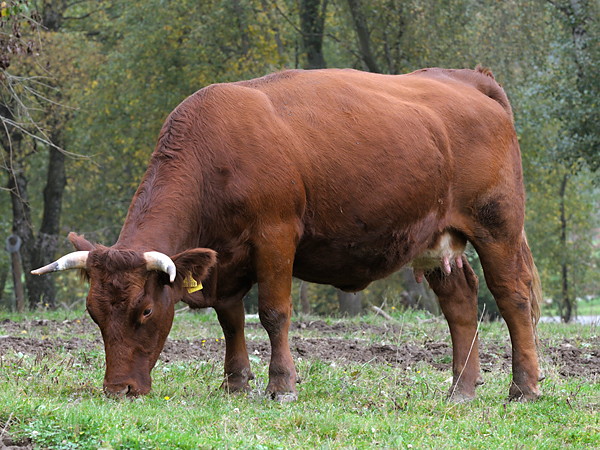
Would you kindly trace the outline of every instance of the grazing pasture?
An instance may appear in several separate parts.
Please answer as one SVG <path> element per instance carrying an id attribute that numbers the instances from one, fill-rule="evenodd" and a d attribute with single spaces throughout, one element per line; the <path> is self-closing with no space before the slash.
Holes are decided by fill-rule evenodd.
<path id="1" fill-rule="evenodd" d="M 255 375 L 250 394 L 230 395 L 220 392 L 225 343 L 215 314 L 183 312 L 176 315 L 174 326 L 153 374 L 153 391 L 147 396 L 131 400 L 106 398 L 101 388 L 104 371 L 104 349 L 99 331 L 86 312 L 55 312 L 0 315 L 0 449 L 7 446 L 62 449 L 229 448 L 275 449 L 296 448 L 383 448 L 444 449 L 469 448 L 526 449 L 587 449 L 600 447 L 600 326 L 539 324 L 541 365 L 546 375 L 539 402 L 511 403 L 505 399 L 510 380 L 510 343 L 504 323 L 480 323 L 480 356 L 485 384 L 479 389 L 477 400 L 462 405 L 444 401 L 452 376 L 450 339 L 445 320 L 410 311 L 403 313 L 391 311 L 393 321 L 370 315 L 351 320 L 294 316 L 290 333 L 290 347 L 301 378 L 298 402 L 280 403 L 269 400 L 264 393 L 268 379 L 269 344 L 267 335 L 257 319 L 246 320 L 247 345 Z"/>

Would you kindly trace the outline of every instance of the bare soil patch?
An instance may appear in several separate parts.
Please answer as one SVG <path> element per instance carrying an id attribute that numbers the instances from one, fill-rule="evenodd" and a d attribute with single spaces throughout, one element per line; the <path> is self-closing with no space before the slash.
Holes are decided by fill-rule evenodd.
<path id="1" fill-rule="evenodd" d="M 451 370 L 452 347 L 444 341 L 416 341 L 397 345 L 375 342 L 380 335 L 383 340 L 387 340 L 401 332 L 401 326 L 396 324 L 383 326 L 350 322 L 338 322 L 331 324 L 318 320 L 309 322 L 293 322 L 291 329 L 293 334 L 290 341 L 292 353 L 295 358 L 312 359 L 330 363 L 387 364 L 394 367 L 406 368 L 423 361 L 440 370 Z M 0 324 L 0 355 L 10 351 L 33 355 L 66 352 L 74 354 L 91 351 L 103 352 L 103 344 L 97 327 L 90 319 L 83 319 L 59 321 L 42 320 L 27 322 L 15 322 L 7 319 Z M 542 361 L 554 365 L 561 376 L 595 380 L 600 378 L 600 337 L 588 342 L 566 339 L 559 345 L 552 346 L 542 339 L 540 350 Z M 224 356 L 224 340 L 206 337 L 190 339 L 168 339 L 160 357 L 163 362 L 184 361 L 222 360 Z M 511 351 L 509 343 L 482 340 L 479 347 L 482 370 L 488 372 L 497 369 L 510 372 Z M 248 352 L 266 362 L 270 359 L 270 346 L 267 340 L 247 340 Z M 256 329 L 262 326 L 258 323 L 247 323 L 247 330 Z M 364 335 L 370 339 L 339 337 L 345 335 Z M 76 337 L 89 334 L 90 338 Z M 305 331 L 310 337 L 302 337 Z M 66 337 L 54 337 L 62 334 Z"/>
<path id="2" fill-rule="evenodd" d="M 9 436 L 6 435 L 0 439 L 0 450 L 32 450 L 34 449 L 33 445 L 31 441 L 27 439 L 25 440 L 15 441 Z"/>

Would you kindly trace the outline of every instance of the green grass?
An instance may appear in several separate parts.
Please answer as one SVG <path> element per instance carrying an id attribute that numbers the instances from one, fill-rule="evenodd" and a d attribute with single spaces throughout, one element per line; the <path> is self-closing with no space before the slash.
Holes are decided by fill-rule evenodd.
<path id="1" fill-rule="evenodd" d="M 254 359 L 253 369 L 257 376 L 252 394 L 227 396 L 217 389 L 221 381 L 222 363 L 216 360 L 161 363 L 153 370 L 153 390 L 148 396 L 131 401 L 106 399 L 101 390 L 104 367 L 103 351 L 68 353 L 62 351 L 48 356 L 16 354 L 8 351 L 0 359 L 0 432 L 7 422 L 13 438 L 32 438 L 38 448 L 187 449 L 283 449 L 294 448 L 343 449 L 402 448 L 425 449 L 534 449 L 581 449 L 600 448 L 600 383 L 578 378 L 564 379 L 549 367 L 541 401 L 530 403 L 506 403 L 510 374 L 499 372 L 485 373 L 486 384 L 478 389 L 478 399 L 468 404 L 450 404 L 444 400 L 449 372 L 439 371 L 424 362 L 405 370 L 384 365 L 328 363 L 306 359 L 295 361 L 301 379 L 298 402 L 281 404 L 266 399 L 263 393 L 267 383 L 267 365 Z M 395 341 L 422 343 L 424 338 L 448 339 L 444 321 L 418 322 L 419 314 L 395 315 L 399 323 L 403 323 L 402 336 L 388 338 Z M 184 314 L 177 317 L 172 338 L 191 338 L 203 327 L 202 336 L 221 335 L 214 315 Z M 540 331 L 543 338 L 559 343 L 566 337 L 584 342 L 597 337 L 600 331 L 589 326 L 561 326 L 544 324 Z M 499 323 L 482 324 L 481 339 L 508 339 L 506 328 Z M 265 339 L 264 330 L 247 330 L 258 339 Z M 383 325 L 382 319 L 369 316 L 362 321 Z M 377 338 L 366 334 L 362 337 L 371 341 Z"/>
<path id="2" fill-rule="evenodd" d="M 577 302 L 577 311 L 578 315 L 600 315 L 600 297 L 597 297 L 589 300 L 583 299 Z"/>

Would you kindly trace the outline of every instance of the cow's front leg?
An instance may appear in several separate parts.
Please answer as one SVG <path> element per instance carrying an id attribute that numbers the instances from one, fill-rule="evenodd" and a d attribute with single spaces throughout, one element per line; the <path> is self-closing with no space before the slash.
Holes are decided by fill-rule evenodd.
<path id="1" fill-rule="evenodd" d="M 271 358 L 269 368 L 269 382 L 266 391 L 272 398 L 281 401 L 291 401 L 297 399 L 297 391 L 296 386 L 297 376 L 289 347 L 288 334 L 292 308 L 291 303 L 291 299 L 288 294 L 287 301 L 277 305 L 272 303 L 267 306 L 259 307 L 259 314 L 261 322 L 268 333 L 271 345 Z"/>
<path id="2" fill-rule="evenodd" d="M 453 354 L 453 382 L 447 397 L 452 401 L 459 402 L 475 399 L 475 388 L 482 383 L 479 361 L 477 327 L 477 303 L 478 279 L 467 261 L 466 257 L 462 256 L 462 263 L 452 268 L 450 275 L 444 274 L 440 268 L 425 275 L 428 281 L 437 296 L 443 313 L 448 323 L 452 340 Z"/>
<path id="3" fill-rule="evenodd" d="M 221 388 L 229 392 L 242 392 L 249 391 L 250 387 L 248 381 L 255 378 L 251 371 L 244 335 L 245 319 L 245 312 L 243 302 L 241 297 L 232 302 L 226 302 L 222 305 L 215 307 L 224 335 L 226 344 L 226 351 L 224 369 L 225 378 L 221 386 Z"/>
<path id="4" fill-rule="evenodd" d="M 292 272 L 295 249 L 294 242 L 296 241 L 293 227 L 289 228 L 288 232 L 282 227 L 278 227 L 262 234 L 271 238 L 256 245 L 255 261 L 258 284 L 258 302 L 259 316 L 262 324 L 269 336 L 271 347 L 271 358 L 269 368 L 269 381 L 266 391 L 274 399 L 281 401 L 291 401 L 297 399 L 297 391 L 296 386 L 297 376 L 289 346 L 288 335 L 292 312 L 291 293 Z"/>

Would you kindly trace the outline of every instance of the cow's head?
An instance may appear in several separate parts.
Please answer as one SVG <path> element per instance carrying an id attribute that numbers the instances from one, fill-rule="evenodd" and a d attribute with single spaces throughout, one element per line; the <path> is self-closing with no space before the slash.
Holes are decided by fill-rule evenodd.
<path id="1" fill-rule="evenodd" d="M 80 269 L 91 285 L 87 299 L 87 311 L 100 328 L 105 345 L 106 365 L 104 388 L 106 395 L 133 396 L 149 393 L 151 386 L 150 373 L 156 362 L 172 326 L 174 314 L 174 304 L 186 296 L 191 279 L 199 283 L 204 279 L 216 260 L 216 252 L 203 248 L 187 250 L 170 258 L 162 253 L 154 252 L 143 253 L 94 245 L 83 238 L 72 233 L 68 237 L 77 250 L 51 264 L 32 273 L 39 274 L 68 269 Z"/>

